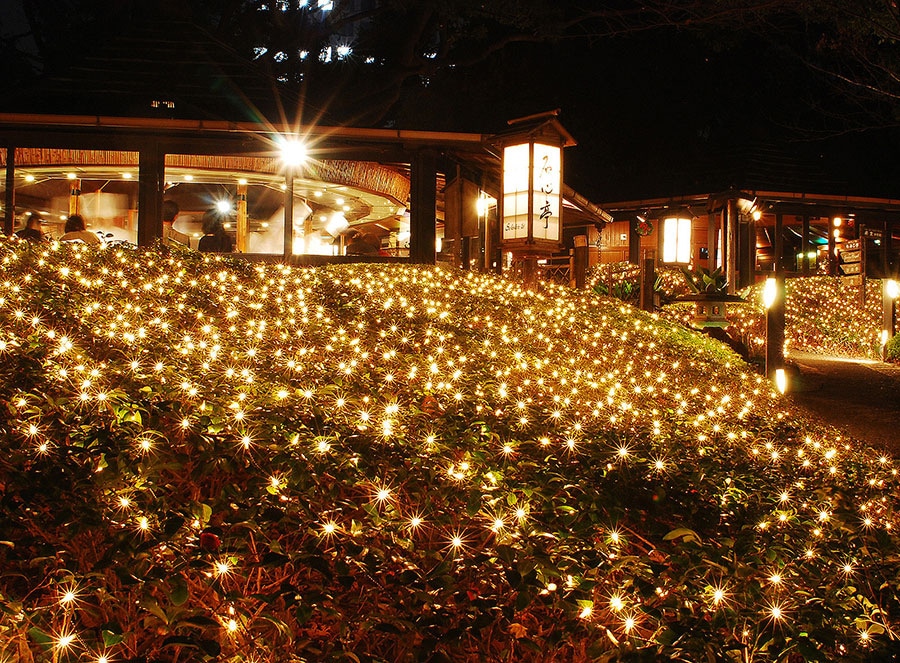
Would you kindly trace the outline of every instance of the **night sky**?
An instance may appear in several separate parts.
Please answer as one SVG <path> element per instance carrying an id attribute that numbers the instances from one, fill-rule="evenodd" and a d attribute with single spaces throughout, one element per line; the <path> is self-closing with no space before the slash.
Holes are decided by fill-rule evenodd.
<path id="1" fill-rule="evenodd" d="M 751 32 L 655 31 L 624 38 L 566 39 L 550 44 L 512 44 L 478 67 L 454 70 L 448 77 L 436 77 L 425 85 L 411 82 L 395 112 L 382 125 L 402 128 L 490 133 L 503 130 L 508 119 L 559 108 L 561 121 L 580 143 L 566 152 L 566 179 L 572 187 L 595 202 L 702 192 L 718 172 L 716 184 L 740 186 L 741 154 L 780 152 L 824 174 L 827 181 L 843 183 L 832 193 L 900 197 L 900 173 L 894 156 L 900 146 L 897 129 L 882 126 L 893 123 L 892 107 L 870 103 L 863 131 L 856 126 L 850 132 L 841 115 L 859 111 L 823 78 L 793 56 L 790 32 L 778 39 Z M 26 30 L 17 1 L 0 3 L 0 34 L 6 37 Z M 354 94 L 350 84 L 327 91 L 334 96 Z"/>

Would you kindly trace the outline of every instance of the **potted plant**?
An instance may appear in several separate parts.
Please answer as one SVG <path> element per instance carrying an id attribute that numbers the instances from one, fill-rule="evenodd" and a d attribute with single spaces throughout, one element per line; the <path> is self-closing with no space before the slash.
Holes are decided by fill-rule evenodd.
<path id="1" fill-rule="evenodd" d="M 699 268 L 693 271 L 683 267 L 681 271 L 692 294 L 676 298 L 680 301 L 690 301 L 694 303 L 694 325 L 699 328 L 716 327 L 723 328 L 729 326 L 726 317 L 726 303 L 731 302 L 739 302 L 744 301 L 741 297 L 728 294 L 728 283 L 721 267 L 711 271 L 705 268 Z"/>

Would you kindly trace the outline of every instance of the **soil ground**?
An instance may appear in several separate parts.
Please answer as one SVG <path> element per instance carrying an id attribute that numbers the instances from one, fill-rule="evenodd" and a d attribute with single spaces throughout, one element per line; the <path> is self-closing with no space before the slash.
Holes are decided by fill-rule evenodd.
<path id="1" fill-rule="evenodd" d="M 900 366 L 877 362 L 869 362 L 793 352 L 788 360 L 790 379 L 788 394 L 791 401 L 820 421 L 839 428 L 851 436 L 896 455 L 900 454 Z"/>

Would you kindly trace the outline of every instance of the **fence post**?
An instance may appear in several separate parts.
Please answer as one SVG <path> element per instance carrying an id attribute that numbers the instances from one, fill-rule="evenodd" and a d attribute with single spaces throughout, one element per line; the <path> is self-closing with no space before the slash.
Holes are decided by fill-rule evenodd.
<path id="1" fill-rule="evenodd" d="M 656 278 L 656 254 L 655 250 L 645 248 L 640 263 L 640 308 L 645 311 L 652 312 L 655 308 L 655 290 L 654 290 Z"/>
<path id="2" fill-rule="evenodd" d="M 574 238 L 574 253 L 573 262 L 575 287 L 580 290 L 585 288 L 586 284 L 586 278 L 589 259 L 587 237 L 586 235 L 576 235 Z"/>

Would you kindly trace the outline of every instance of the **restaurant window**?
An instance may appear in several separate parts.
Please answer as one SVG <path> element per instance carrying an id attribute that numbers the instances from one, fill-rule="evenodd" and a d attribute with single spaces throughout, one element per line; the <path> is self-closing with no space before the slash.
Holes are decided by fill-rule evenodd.
<path id="1" fill-rule="evenodd" d="M 691 244 L 692 218 L 669 217 L 664 220 L 662 238 L 662 262 L 670 264 L 689 264 L 691 259 Z"/>

